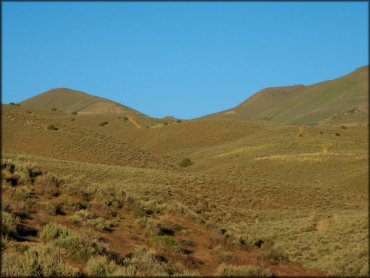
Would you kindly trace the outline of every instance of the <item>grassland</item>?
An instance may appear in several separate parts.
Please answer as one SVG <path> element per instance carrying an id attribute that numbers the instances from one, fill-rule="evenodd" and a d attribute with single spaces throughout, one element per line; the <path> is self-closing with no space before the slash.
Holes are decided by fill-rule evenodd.
<path id="1" fill-rule="evenodd" d="M 181 276 L 217 275 L 230 276 L 368 276 L 368 228 L 368 126 L 358 117 L 356 125 L 338 121 L 319 122 L 315 125 L 284 125 L 275 122 L 232 118 L 200 119 L 181 121 L 172 118 L 156 119 L 139 114 L 120 112 L 85 114 L 46 110 L 14 105 L 2 105 L 2 276 L 30 275 L 35 276 L 148 276 L 152 275 Z M 178 163 L 188 157 L 192 163 Z M 47 129 L 52 124 L 56 129 Z"/>
<path id="2" fill-rule="evenodd" d="M 332 80 L 318 83 L 307 86 L 300 85 L 268 88 L 262 90 L 256 93 L 239 105 L 231 109 L 206 116 L 205 118 L 225 118 L 270 120 L 278 123 L 289 124 L 302 124 L 309 125 L 323 122 L 327 124 L 359 122 L 364 123 L 368 121 L 368 95 L 369 89 L 368 84 L 369 66 L 364 66 L 345 76 Z"/>

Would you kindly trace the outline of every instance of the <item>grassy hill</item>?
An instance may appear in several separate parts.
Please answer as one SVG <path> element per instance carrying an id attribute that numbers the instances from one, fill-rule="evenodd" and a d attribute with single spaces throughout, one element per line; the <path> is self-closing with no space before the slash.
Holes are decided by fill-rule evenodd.
<path id="1" fill-rule="evenodd" d="M 367 122 L 368 114 L 368 99 L 369 91 L 368 82 L 369 66 L 364 66 L 345 76 L 333 80 L 322 82 L 307 86 L 298 85 L 283 87 L 266 88 L 256 93 L 239 105 L 231 109 L 217 113 L 205 116 L 205 118 L 211 118 L 264 119 L 286 124 L 319 124 L 362 123 Z"/>
<path id="2" fill-rule="evenodd" d="M 109 131 L 114 135 L 114 130 L 119 129 L 124 132 L 137 128 L 129 121 L 115 114 L 70 115 L 60 112 L 31 109 L 14 105 L 2 105 L 2 116 L 4 120 L 2 127 L 2 132 L 3 136 L 2 141 L 4 147 L 19 152 L 48 157 L 76 161 L 82 161 L 94 163 L 101 163 L 113 165 L 129 165 L 134 167 L 153 168 L 163 167 L 166 163 L 162 162 L 160 158 L 154 156 L 148 152 L 130 145 L 128 142 L 117 136 L 112 136 Z M 56 130 L 50 129 L 53 125 Z"/>
<path id="3" fill-rule="evenodd" d="M 71 113 L 75 111 L 81 114 L 110 113 L 122 113 L 128 116 L 132 115 L 137 116 L 139 115 L 144 116 L 143 114 L 130 108 L 112 101 L 82 92 L 63 88 L 56 89 L 53 89 L 41 94 L 20 102 L 21 105 L 30 108 L 49 111 L 53 109 L 67 113 Z"/>
<path id="4" fill-rule="evenodd" d="M 220 113 L 199 119 L 181 121 L 171 117 L 155 119 L 110 101 L 77 92 L 46 93 L 16 105 L 2 105 L 2 276 L 146 276 L 150 275 L 181 276 L 211 275 L 230 276 L 366 276 L 368 272 L 368 147 L 368 125 L 354 123 L 366 123 L 367 108 L 364 95 L 366 66 L 342 78 L 313 85 L 266 89 L 252 97 L 229 114 Z M 193 162 L 182 168 L 179 162 L 186 157 Z M 273 117 L 270 121 L 256 119 L 259 117 Z M 320 125 L 309 125 L 314 120 Z M 307 123 L 295 126 L 290 123 Z"/>

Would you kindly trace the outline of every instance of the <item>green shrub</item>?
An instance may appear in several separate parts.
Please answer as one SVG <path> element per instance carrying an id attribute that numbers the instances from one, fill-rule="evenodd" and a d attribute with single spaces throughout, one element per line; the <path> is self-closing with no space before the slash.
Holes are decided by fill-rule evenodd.
<path id="1" fill-rule="evenodd" d="M 74 111 L 70 114 L 75 115 L 79 114 L 78 113 L 77 111 Z"/>
<path id="2" fill-rule="evenodd" d="M 150 243 L 157 248 L 163 250 L 170 250 L 177 251 L 179 250 L 178 245 L 178 244 L 175 240 L 175 239 L 170 236 L 166 235 L 162 235 L 156 236 L 157 235 L 153 235 L 151 236 L 150 237 Z"/>
<path id="3" fill-rule="evenodd" d="M 99 217 L 95 219 L 91 219 L 87 221 L 88 224 L 94 227 L 94 229 L 98 231 L 102 231 L 111 227 L 113 227 L 112 226 L 111 222 L 102 217 Z"/>
<path id="4" fill-rule="evenodd" d="M 123 118 L 126 122 L 128 119 L 128 117 L 124 116 Z"/>
<path id="5" fill-rule="evenodd" d="M 146 228 L 144 229 L 148 230 L 151 235 L 159 235 L 161 231 L 161 227 L 158 221 L 148 218 L 143 217 L 136 220 L 136 224 L 141 228 Z"/>
<path id="6" fill-rule="evenodd" d="M 53 216 L 57 214 L 57 207 L 49 203 L 43 203 L 45 204 L 40 204 L 40 207 L 44 212 L 45 210 L 48 214 Z"/>
<path id="7" fill-rule="evenodd" d="M 181 167 L 188 167 L 194 164 L 193 163 L 190 159 L 191 158 L 183 158 L 179 163 L 178 165 Z"/>
<path id="8" fill-rule="evenodd" d="M 347 129 L 347 127 L 343 125 L 342 124 L 341 129 Z"/>
<path id="9" fill-rule="evenodd" d="M 1 230 L 3 235 L 9 235 L 16 234 L 17 230 L 17 225 L 20 224 L 21 220 L 19 217 L 14 215 L 14 214 L 6 212 L 7 211 L 2 211 L 2 228 Z"/>
<path id="10" fill-rule="evenodd" d="M 335 133 L 336 136 L 340 136 L 340 133 L 336 132 L 338 133 Z"/>
<path id="11" fill-rule="evenodd" d="M 238 266 L 222 264 L 218 267 L 217 274 L 220 276 L 230 277 L 230 276 L 251 277 L 265 277 L 270 276 L 270 273 L 268 269 L 262 268 L 258 266 L 250 265 Z"/>
<path id="12" fill-rule="evenodd" d="M 247 233 L 244 233 L 239 236 L 239 243 L 244 246 L 249 247 L 254 247 L 257 242 L 257 240 L 251 235 Z"/>
<path id="13" fill-rule="evenodd" d="M 70 217 L 70 220 L 75 224 L 82 224 L 80 223 L 87 221 L 85 220 L 93 219 L 93 214 L 92 214 L 87 210 L 78 210 L 74 215 Z"/>
<path id="14" fill-rule="evenodd" d="M 183 122 L 179 119 L 175 122 L 179 123 Z"/>
<path id="15" fill-rule="evenodd" d="M 23 272 L 22 265 L 22 256 L 19 256 L 18 252 L 12 249 L 6 249 L 2 252 L 1 271 L 1 277 L 17 277 L 26 275 L 27 274 Z"/>
<path id="16" fill-rule="evenodd" d="M 67 228 L 57 223 L 53 222 L 51 222 L 46 225 L 44 229 L 40 234 L 40 238 L 45 242 L 46 242 L 60 238 L 64 238 L 64 237 L 68 236 L 69 232 Z"/>
<path id="17" fill-rule="evenodd" d="M 57 130 L 59 129 L 54 126 L 56 125 L 50 125 L 46 128 L 49 130 Z"/>
<path id="18" fill-rule="evenodd" d="M 51 111 L 56 111 L 58 109 L 54 108 L 51 108 Z"/>
<path id="19" fill-rule="evenodd" d="M 10 249 L 3 252 L 2 261 L 2 270 L 1 272 L 2 276 L 9 276 L 13 277 L 18 276 L 38 277 L 67 276 L 77 275 L 76 274 L 72 267 L 67 264 L 64 259 L 62 250 L 53 246 L 46 245 L 48 246 L 39 246 L 31 248 L 24 252 L 25 254 L 23 255 Z"/>
<path id="20" fill-rule="evenodd" d="M 146 211 L 142 209 L 135 209 L 134 208 L 133 213 L 136 219 L 137 218 L 141 218 L 146 216 Z"/>
<path id="21" fill-rule="evenodd" d="M 163 125 L 166 126 L 169 124 L 166 122 L 164 122 Z"/>
<path id="22" fill-rule="evenodd" d="M 46 245 L 48 246 L 39 246 L 28 250 L 27 253 L 29 261 L 28 265 L 33 269 L 37 265 L 39 266 L 38 270 L 41 272 L 41 276 L 49 277 L 58 276 L 70 276 L 75 274 L 73 270 L 65 261 L 63 257 L 64 253 L 61 249 L 54 246 Z"/>
<path id="23" fill-rule="evenodd" d="M 15 103 L 14 102 L 10 102 L 9 105 L 15 105 Z"/>
<path id="24" fill-rule="evenodd" d="M 110 122 L 106 121 L 104 121 L 100 123 L 99 126 L 104 126 L 108 124 Z"/>
<path id="25" fill-rule="evenodd" d="M 109 275 L 116 271 L 117 270 L 117 266 L 113 261 L 109 261 L 105 256 L 97 256 L 89 259 L 84 270 L 88 275 L 93 276 L 104 276 Z"/>
<path id="26" fill-rule="evenodd" d="M 153 251 L 149 250 L 144 247 L 139 247 L 129 256 L 124 260 L 124 265 L 128 268 L 124 271 L 130 271 L 130 273 L 135 273 L 135 275 L 146 276 L 151 275 L 149 276 L 168 275 L 165 264 L 162 261 Z"/>

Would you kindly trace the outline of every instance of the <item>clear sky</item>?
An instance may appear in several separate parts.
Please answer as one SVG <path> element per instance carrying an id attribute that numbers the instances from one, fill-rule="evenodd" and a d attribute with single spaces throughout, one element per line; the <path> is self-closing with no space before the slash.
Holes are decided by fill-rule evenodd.
<path id="1" fill-rule="evenodd" d="M 184 119 L 190 119 L 234 107 L 259 90 L 268 87 L 301 84 L 307 85 L 342 76 L 357 68 L 368 64 L 368 2 L 166 2 L 2 2 L 2 103 L 19 102 L 53 88 L 70 88 L 113 100 L 153 117 L 173 116 Z"/>

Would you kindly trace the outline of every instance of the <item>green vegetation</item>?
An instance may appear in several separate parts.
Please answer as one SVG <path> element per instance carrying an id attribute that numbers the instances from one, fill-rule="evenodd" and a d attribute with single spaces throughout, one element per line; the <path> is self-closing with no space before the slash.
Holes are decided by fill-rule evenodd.
<path id="1" fill-rule="evenodd" d="M 51 107 L 51 111 L 57 111 L 57 108 L 53 107 L 52 109 Z"/>
<path id="2" fill-rule="evenodd" d="M 234 276 L 241 277 L 266 277 L 271 276 L 269 271 L 266 269 L 257 266 L 251 265 L 239 266 L 227 265 L 223 264 L 219 266 L 218 271 L 218 275 L 225 277 L 230 277 Z"/>
<path id="3" fill-rule="evenodd" d="M 56 125 L 51 125 L 47 126 L 47 129 L 50 130 L 57 130 L 59 129 L 54 126 Z"/>
<path id="4" fill-rule="evenodd" d="M 184 158 L 179 162 L 179 166 L 185 168 L 185 167 L 189 167 L 189 166 L 193 165 L 193 163 L 190 158 Z"/>
<path id="5" fill-rule="evenodd" d="M 73 115 L 77 115 L 79 113 L 76 111 L 72 111 L 71 114 Z"/>
<path id="6" fill-rule="evenodd" d="M 367 276 L 368 270 L 368 138 L 367 107 L 361 104 L 365 84 L 361 72 L 356 72 L 342 79 L 309 86 L 281 89 L 269 89 L 254 96 L 255 108 L 277 112 L 256 119 L 231 113 L 215 119 L 206 118 L 183 121 L 179 124 L 172 118 L 155 119 L 85 94 L 62 89 L 50 92 L 24 102 L 25 107 L 2 105 L 2 225 L 2 276 L 182 276 L 206 275 L 239 276 Z M 332 99 L 336 90 L 342 103 L 342 86 L 348 86 L 349 108 L 342 112 L 337 109 L 333 117 L 323 111 L 333 107 Z M 303 94 L 322 90 L 327 89 L 314 104 L 308 99 L 300 106 Z M 283 125 L 285 114 L 278 113 L 284 104 L 295 125 Z M 51 132 L 46 128 L 51 123 L 60 128 L 60 132 Z M 80 111 L 77 121 L 71 122 L 72 111 Z M 313 113 L 317 103 L 321 103 L 320 116 Z M 65 113 L 51 113 L 52 106 Z M 103 128 L 97 124 L 105 121 L 110 123 Z M 274 98 L 281 100 L 274 109 Z M 121 115 L 127 115 L 126 125 Z M 163 121 L 170 123 L 164 129 Z"/>
<path id="7" fill-rule="evenodd" d="M 334 124 L 358 121 L 363 122 L 368 120 L 367 111 L 360 108 L 368 105 L 368 78 L 369 66 L 364 66 L 342 77 L 336 79 L 315 84 L 308 86 L 298 85 L 282 87 L 267 88 L 260 91 L 253 95 L 237 106 L 231 109 L 206 116 L 206 118 L 234 118 L 240 117 L 272 119 L 271 121 L 282 124 L 315 124 L 319 123 Z"/>
<path id="8" fill-rule="evenodd" d="M 99 126 L 104 126 L 108 124 L 108 121 L 104 121 L 100 123 L 99 122 Z"/>

